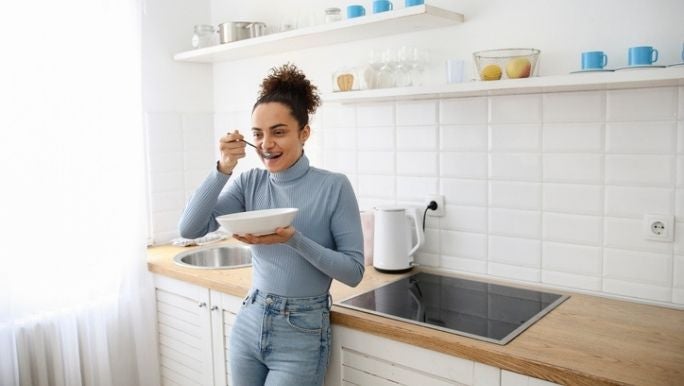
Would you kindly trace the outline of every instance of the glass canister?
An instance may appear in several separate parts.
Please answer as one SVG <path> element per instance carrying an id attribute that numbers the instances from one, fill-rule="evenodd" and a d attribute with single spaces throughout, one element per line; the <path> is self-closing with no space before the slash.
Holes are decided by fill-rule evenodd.
<path id="1" fill-rule="evenodd" d="M 341 9 L 336 7 L 331 7 L 333 8 L 329 8 L 325 9 L 325 23 L 330 23 L 334 22 L 339 21 L 342 19 L 341 14 Z"/>
<path id="2" fill-rule="evenodd" d="M 194 33 L 192 39 L 192 48 L 202 48 L 211 46 L 215 44 L 215 39 L 214 35 L 215 31 L 214 27 L 211 25 L 194 25 Z"/>

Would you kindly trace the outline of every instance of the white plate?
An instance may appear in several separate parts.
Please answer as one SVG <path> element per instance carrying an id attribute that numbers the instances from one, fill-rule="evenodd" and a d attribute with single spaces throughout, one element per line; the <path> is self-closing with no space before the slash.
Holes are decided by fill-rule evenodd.
<path id="1" fill-rule="evenodd" d="M 230 233 L 239 235 L 250 234 L 257 236 L 266 235 L 275 233 L 276 228 L 289 226 L 299 210 L 296 208 L 277 208 L 271 209 L 259 210 L 235 213 L 217 217 L 216 219 L 222 227 Z"/>
<path id="2" fill-rule="evenodd" d="M 615 70 L 611 69 L 587 69 L 585 70 L 581 70 L 570 72 L 570 74 L 586 73 L 603 72 L 612 72 Z"/>
<path id="3" fill-rule="evenodd" d="M 684 66 L 684 62 L 680 62 L 682 63 L 678 63 L 670 65 L 667 67 L 683 66 Z"/>
<path id="4" fill-rule="evenodd" d="M 628 66 L 617 68 L 616 71 L 624 70 L 643 69 L 665 68 L 667 66 L 661 65 L 634 65 L 632 66 Z"/>

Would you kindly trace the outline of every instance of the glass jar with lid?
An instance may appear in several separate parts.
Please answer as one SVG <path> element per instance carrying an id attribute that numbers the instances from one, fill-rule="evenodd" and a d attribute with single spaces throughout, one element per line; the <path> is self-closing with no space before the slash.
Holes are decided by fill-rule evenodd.
<path id="1" fill-rule="evenodd" d="M 194 33 L 192 39 L 192 48 L 202 48 L 211 46 L 215 44 L 215 35 L 214 37 L 215 30 L 212 25 L 194 25 Z"/>
<path id="2" fill-rule="evenodd" d="M 341 9 L 336 7 L 331 7 L 333 8 L 329 8 L 325 9 L 325 23 L 330 23 L 342 20 L 341 15 Z"/>

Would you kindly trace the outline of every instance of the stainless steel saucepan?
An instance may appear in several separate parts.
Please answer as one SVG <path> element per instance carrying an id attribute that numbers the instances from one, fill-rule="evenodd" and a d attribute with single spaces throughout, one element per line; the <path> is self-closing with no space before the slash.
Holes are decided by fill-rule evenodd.
<path id="1" fill-rule="evenodd" d="M 220 43 L 223 44 L 231 42 L 265 35 L 266 33 L 266 24 L 262 22 L 236 21 L 231 22 L 225 22 L 218 25 L 218 33 L 220 37 Z"/>

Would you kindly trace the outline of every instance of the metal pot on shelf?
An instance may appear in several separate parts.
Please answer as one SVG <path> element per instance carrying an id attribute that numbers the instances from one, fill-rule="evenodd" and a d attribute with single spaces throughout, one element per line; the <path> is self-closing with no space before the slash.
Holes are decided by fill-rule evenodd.
<path id="1" fill-rule="evenodd" d="M 262 22 L 238 21 L 233 21 L 231 22 L 225 22 L 218 25 L 218 33 L 220 37 L 220 43 L 223 44 L 245 39 L 266 35 L 266 24 Z"/>

